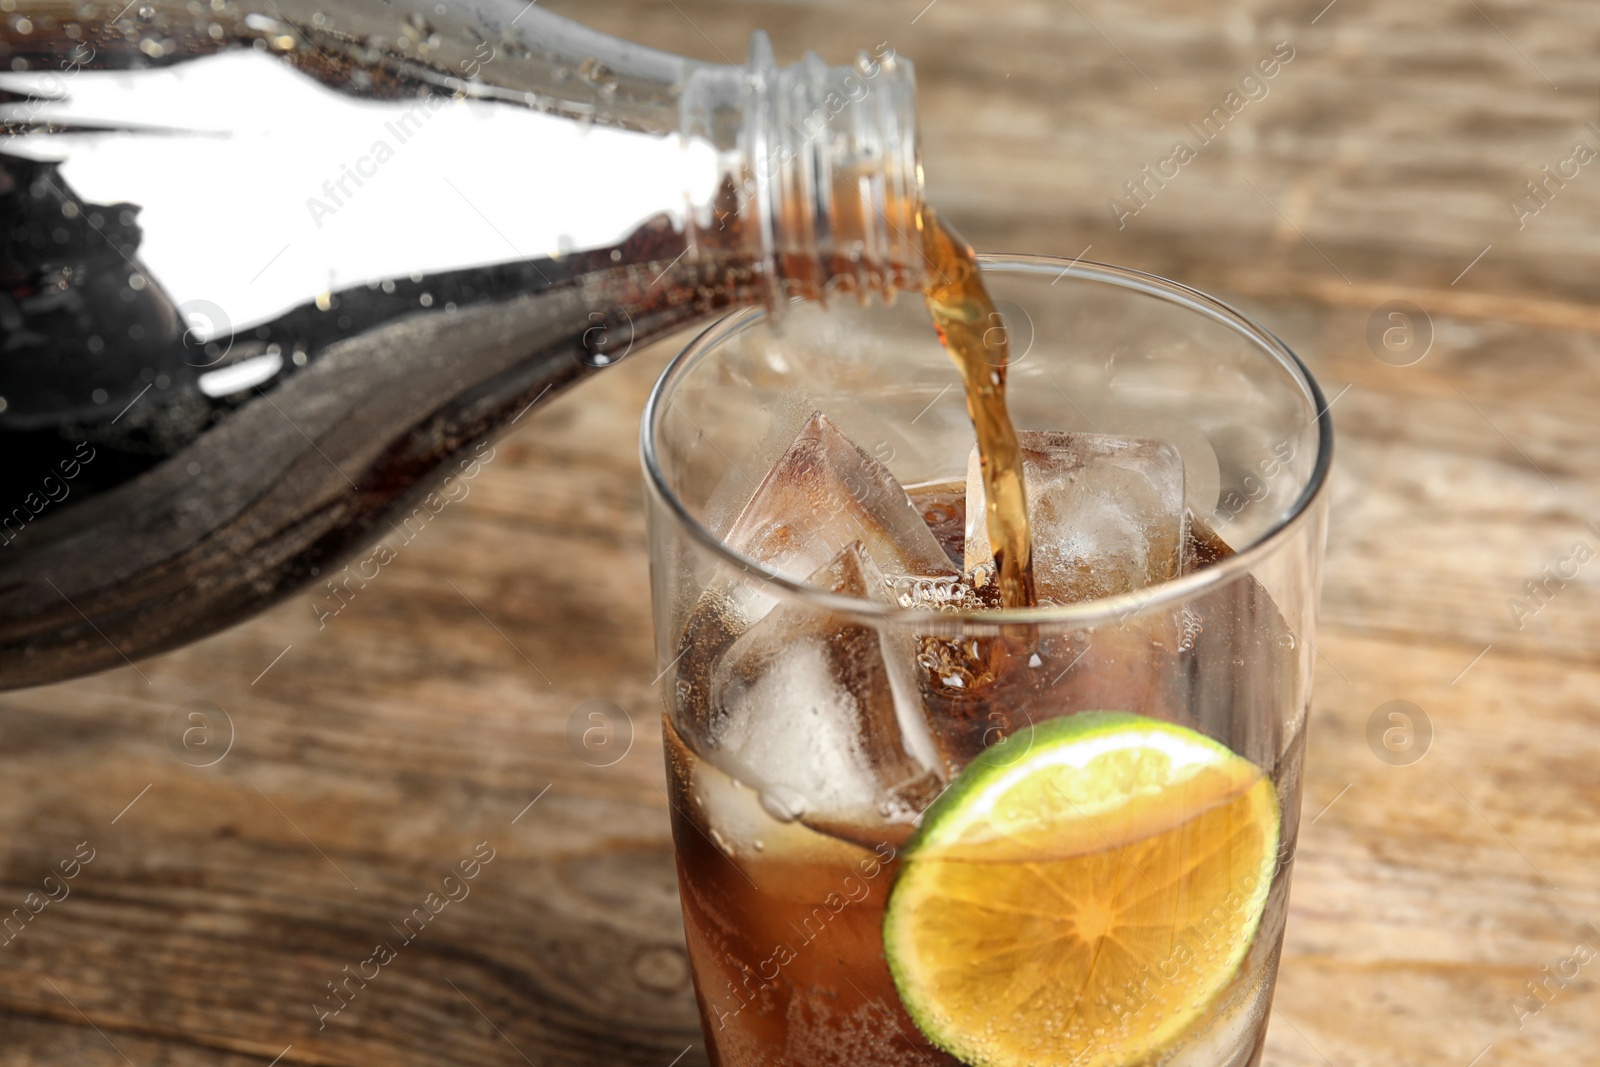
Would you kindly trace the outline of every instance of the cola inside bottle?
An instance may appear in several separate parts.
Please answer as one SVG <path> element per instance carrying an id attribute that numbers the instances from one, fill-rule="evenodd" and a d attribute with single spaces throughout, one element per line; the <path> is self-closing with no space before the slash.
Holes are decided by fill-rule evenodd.
<path id="1" fill-rule="evenodd" d="M 927 227 L 916 151 L 912 67 L 885 44 L 865 49 L 851 66 L 830 67 L 814 56 L 781 68 L 759 34 L 743 67 L 703 64 L 604 36 L 519 1 L 441 5 L 354 0 L 328 10 L 292 0 L 152 0 L 131 5 L 36 3 L 0 22 L 0 444 L 0 687 L 40 684 L 166 650 L 240 620 L 306 583 L 414 511 L 436 480 L 538 402 L 658 337 L 744 304 L 781 316 L 790 301 L 885 298 L 925 284 Z"/>

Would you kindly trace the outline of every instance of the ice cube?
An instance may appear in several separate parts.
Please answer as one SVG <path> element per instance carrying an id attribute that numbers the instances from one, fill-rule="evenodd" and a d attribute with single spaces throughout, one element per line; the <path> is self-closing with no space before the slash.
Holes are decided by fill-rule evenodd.
<path id="1" fill-rule="evenodd" d="M 1040 604 L 1061 604 L 1122 594 L 1174 578 L 1181 573 L 1188 532 L 1182 457 L 1173 445 L 1149 439 L 1081 433 L 1033 431 L 1019 433 L 1029 504 L 1035 589 Z M 975 451 L 969 462 L 965 566 L 970 571 L 992 563 L 979 461 Z"/>
<path id="2" fill-rule="evenodd" d="M 955 573 L 954 567 L 920 513 L 888 469 L 844 435 L 824 414 L 814 414 L 759 486 L 724 538 L 730 547 L 796 580 L 803 580 L 836 557 L 850 543 L 859 542 L 875 565 L 894 574 L 934 576 Z"/>
<path id="3" fill-rule="evenodd" d="M 941 765 L 919 701 L 911 664 L 872 626 L 813 608 L 782 604 L 735 640 L 709 674 L 710 719 L 702 753 L 734 778 L 759 792 L 764 809 L 781 821 L 800 819 L 857 825 L 909 821 L 939 787 Z M 833 592 L 865 599 L 882 588 L 882 578 L 859 542 L 852 542 L 806 579 Z"/>

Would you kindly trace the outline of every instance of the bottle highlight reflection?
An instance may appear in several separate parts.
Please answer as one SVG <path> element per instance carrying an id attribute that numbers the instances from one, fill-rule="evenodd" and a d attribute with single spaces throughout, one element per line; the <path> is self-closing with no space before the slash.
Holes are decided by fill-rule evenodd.
<path id="1" fill-rule="evenodd" d="M 358 0 L 327 14 L 302 3 L 213 0 L 208 7 L 161 1 L 125 8 L 38 3 L 0 28 L 0 447 L 0 687 L 39 684 L 167 649 L 247 617 L 370 541 L 427 493 L 430 479 L 538 402 L 655 338 L 738 305 L 885 294 L 921 284 L 914 220 L 920 200 L 910 66 L 882 45 L 850 67 L 829 68 L 814 56 L 780 70 L 760 34 L 745 68 L 700 64 L 597 34 L 520 2 L 417 7 Z"/>

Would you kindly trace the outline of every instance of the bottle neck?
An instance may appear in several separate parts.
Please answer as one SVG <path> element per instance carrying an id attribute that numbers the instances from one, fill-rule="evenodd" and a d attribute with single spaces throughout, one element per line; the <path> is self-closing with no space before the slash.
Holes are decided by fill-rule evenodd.
<path id="1" fill-rule="evenodd" d="M 154 81 L 176 73 L 177 62 L 223 51 L 288 59 L 353 105 L 381 100 L 410 115 L 421 102 L 458 105 L 452 118 L 491 109 L 526 119 L 531 112 L 637 135 L 635 185 L 660 190 L 660 207 L 682 225 L 690 257 L 737 262 L 755 271 L 756 291 L 775 315 L 792 300 L 826 301 L 838 293 L 884 297 L 921 284 L 924 260 L 918 223 L 922 201 L 913 66 L 882 43 L 847 66 L 830 67 L 814 54 L 779 68 L 766 33 L 755 33 L 745 66 L 709 65 L 619 40 L 515 0 L 465 0 L 446 16 L 425 0 L 348 3 L 325 15 L 316 0 L 274 0 L 238 23 L 232 38 L 212 40 L 175 0 L 151 0 L 134 20 L 118 2 L 107 6 L 108 22 L 88 24 L 87 43 L 38 33 L 0 39 L 14 76 L 42 79 L 43 96 L 0 115 L 16 131 L 47 136 L 74 123 L 98 130 L 120 128 L 115 116 L 89 113 L 50 85 L 87 69 L 128 67 Z M 266 281 L 291 270 L 293 255 L 310 255 L 323 281 L 383 275 L 340 260 L 374 242 L 332 232 L 331 213 L 348 230 L 360 172 L 332 192 L 310 189 L 328 208 L 311 238 L 325 239 L 332 249 L 311 256 L 312 240 L 299 241 Z M 470 145 L 483 170 L 527 174 L 517 154 L 532 143 L 547 149 L 526 121 L 498 125 Z M 532 224 L 544 215 L 490 202 L 473 189 L 463 194 L 526 256 L 562 245 Z M 288 113 L 279 94 L 252 94 L 255 105 L 221 109 L 212 125 L 271 126 L 269 111 Z M 335 183 L 364 163 L 358 147 L 375 143 L 382 131 L 335 139 L 353 148 L 318 164 Z M 648 192 L 606 213 L 605 196 L 584 204 L 598 231 L 616 233 L 625 213 L 648 199 Z M 615 169 L 592 147 L 563 168 L 574 176 Z M 187 96 L 166 124 L 184 128 L 201 122 Z M 149 103 L 127 91 L 120 106 L 150 126 Z M 233 322 L 256 321 L 251 300 L 240 298 Z M 383 170 L 398 185 L 398 170 L 418 168 L 410 157 Z M 429 230 L 469 237 L 475 227 L 444 225 Z M 294 186 L 299 199 L 285 214 L 305 215 L 306 191 Z M 239 79 L 221 82 L 217 92 L 239 92 Z M 463 250 L 462 261 L 488 259 L 489 253 Z M 256 303 L 273 303 L 251 284 Z M 332 119 L 320 116 L 317 128 L 331 130 Z M 440 184 L 405 176 L 421 188 Z M 163 62 L 144 72 L 151 54 Z M 681 160 L 668 138 L 676 132 Z"/>
<path id="2" fill-rule="evenodd" d="M 920 286 L 924 272 L 919 216 L 923 190 L 915 120 L 914 68 L 886 45 L 860 55 L 852 66 L 830 67 L 813 54 L 788 67 L 777 67 L 767 35 L 756 33 L 746 67 L 698 67 L 690 73 L 681 102 L 683 135 L 710 143 L 717 150 L 721 192 L 714 203 L 690 210 L 687 229 L 691 253 L 734 251 L 757 267 L 768 312 L 778 315 L 791 300 L 824 302 L 843 292 L 864 301 L 874 294 L 890 300 L 897 291 Z"/>

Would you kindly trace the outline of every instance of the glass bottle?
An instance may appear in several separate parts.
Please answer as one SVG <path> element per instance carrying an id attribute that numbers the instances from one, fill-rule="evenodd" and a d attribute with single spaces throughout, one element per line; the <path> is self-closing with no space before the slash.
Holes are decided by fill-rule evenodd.
<path id="1" fill-rule="evenodd" d="M 654 339 L 737 306 L 891 295 L 923 281 L 912 67 L 885 45 L 840 68 L 812 56 L 780 69 L 763 34 L 756 34 L 745 66 L 703 64 L 599 34 L 519 0 L 441 4 L 376 0 L 142 0 L 121 4 L 0 1 L 0 548 L 0 688 L 39 684 L 161 652 L 243 619 L 317 577 L 421 508 L 441 476 L 470 469 L 488 440 L 545 398 Z"/>

